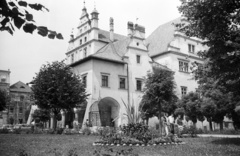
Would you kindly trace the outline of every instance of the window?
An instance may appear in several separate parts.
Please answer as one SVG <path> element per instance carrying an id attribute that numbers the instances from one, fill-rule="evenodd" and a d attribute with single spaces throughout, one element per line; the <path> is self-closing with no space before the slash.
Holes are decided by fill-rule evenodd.
<path id="1" fill-rule="evenodd" d="M 84 37 L 84 41 L 87 42 L 87 37 Z"/>
<path id="2" fill-rule="evenodd" d="M 82 84 L 83 82 L 85 89 L 87 86 L 87 75 L 83 75 L 82 78 Z"/>
<path id="3" fill-rule="evenodd" d="M 138 91 L 142 91 L 142 80 L 136 80 L 136 90 Z"/>
<path id="4" fill-rule="evenodd" d="M 139 42 L 137 42 L 136 45 L 139 46 Z"/>
<path id="5" fill-rule="evenodd" d="M 84 53 L 84 58 L 87 57 L 87 47 L 84 48 L 84 52 L 83 55 Z"/>
<path id="6" fill-rule="evenodd" d="M 24 96 L 22 94 L 20 97 L 20 101 L 23 101 L 24 100 Z"/>
<path id="7" fill-rule="evenodd" d="M 80 39 L 80 45 L 82 45 L 82 39 Z"/>
<path id="8" fill-rule="evenodd" d="M 82 29 L 80 29 L 80 34 L 82 34 Z"/>
<path id="9" fill-rule="evenodd" d="M 14 112 L 14 108 L 12 106 L 10 109 L 10 113 L 13 113 Z"/>
<path id="10" fill-rule="evenodd" d="M 6 78 L 1 78 L 1 82 L 4 83 L 6 82 Z"/>
<path id="11" fill-rule="evenodd" d="M 84 29 L 85 32 L 87 30 L 87 26 L 85 26 Z"/>
<path id="12" fill-rule="evenodd" d="M 23 108 L 21 107 L 19 107 L 19 113 L 22 114 L 23 112 Z"/>
<path id="13" fill-rule="evenodd" d="M 179 62 L 179 71 L 186 72 L 188 72 L 188 62 L 180 61 Z"/>
<path id="14" fill-rule="evenodd" d="M 140 55 L 136 55 L 136 60 L 139 65 L 140 63 Z"/>
<path id="15" fill-rule="evenodd" d="M 126 78 L 124 77 L 120 77 L 119 80 L 119 88 L 122 89 L 126 89 Z"/>
<path id="16" fill-rule="evenodd" d="M 187 87 L 183 86 L 181 86 L 181 92 L 182 96 L 187 94 Z"/>
<path id="17" fill-rule="evenodd" d="M 102 87 L 108 87 L 108 75 L 102 75 Z"/>
<path id="18" fill-rule="evenodd" d="M 190 53 L 194 53 L 195 51 L 195 46 L 191 44 L 188 44 L 188 50 Z"/>
<path id="19" fill-rule="evenodd" d="M 74 54 L 71 54 L 71 63 L 75 62 L 74 61 Z"/>

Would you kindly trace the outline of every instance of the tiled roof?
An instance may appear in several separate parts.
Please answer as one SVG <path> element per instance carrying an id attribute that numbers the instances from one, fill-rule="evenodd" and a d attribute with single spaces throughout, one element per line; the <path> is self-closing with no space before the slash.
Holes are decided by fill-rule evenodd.
<path id="1" fill-rule="evenodd" d="M 18 82 L 10 86 L 10 91 L 15 92 L 31 92 L 31 88 L 27 85 L 20 81 L 18 81 Z"/>
<path id="2" fill-rule="evenodd" d="M 168 46 L 170 43 L 174 38 L 174 33 L 176 29 L 174 25 L 172 24 L 176 24 L 181 22 L 181 17 L 180 17 L 176 19 L 164 24 L 159 26 L 156 30 L 152 32 L 152 34 L 148 37 L 146 41 L 149 45 L 148 49 L 149 51 L 149 55 L 152 56 L 156 55 L 163 52 L 167 51 Z"/>
<path id="3" fill-rule="evenodd" d="M 110 60 L 121 62 L 123 62 L 122 57 L 124 56 L 127 51 L 127 47 L 130 41 L 130 38 L 125 37 L 125 39 L 123 40 L 118 41 L 114 42 L 111 42 L 99 50 L 99 51 L 94 54 L 93 55 L 93 56 L 101 58 L 104 58 Z"/>
<path id="4" fill-rule="evenodd" d="M 98 33 L 99 40 L 107 42 L 110 42 L 110 32 L 108 31 L 99 29 L 99 35 Z M 114 37 L 115 41 L 119 40 L 117 41 L 122 40 L 126 38 L 126 36 L 114 33 Z"/>

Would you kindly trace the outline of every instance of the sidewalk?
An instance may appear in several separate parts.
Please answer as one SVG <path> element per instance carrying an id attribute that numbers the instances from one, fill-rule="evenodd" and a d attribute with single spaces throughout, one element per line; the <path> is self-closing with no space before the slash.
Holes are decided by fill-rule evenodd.
<path id="1" fill-rule="evenodd" d="M 215 134 L 199 134 L 196 136 L 201 137 L 214 137 L 227 138 L 240 138 L 240 135 L 229 135 Z"/>

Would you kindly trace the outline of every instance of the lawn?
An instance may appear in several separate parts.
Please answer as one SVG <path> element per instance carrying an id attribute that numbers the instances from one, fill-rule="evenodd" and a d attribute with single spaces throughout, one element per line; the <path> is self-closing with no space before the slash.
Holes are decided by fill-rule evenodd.
<path id="1" fill-rule="evenodd" d="M 116 155 L 113 153 L 119 152 L 123 150 L 128 151 L 133 154 L 137 154 L 141 156 L 146 156 L 150 155 L 157 156 L 192 156 L 210 155 L 225 156 L 240 156 L 240 139 L 220 138 L 184 138 L 183 141 L 187 144 L 179 145 L 171 145 L 159 146 L 161 145 L 146 147 L 127 147 L 119 146 L 121 147 L 112 146 L 108 147 L 104 146 L 93 146 L 92 143 L 98 139 L 98 136 L 72 135 L 68 135 L 34 134 L 0 134 L 0 156 L 15 156 L 13 155 L 19 156 L 19 153 L 24 150 L 27 153 L 32 156 L 70 156 L 72 151 L 72 156 L 75 151 L 78 156 L 83 155 L 83 156 L 94 155 L 94 151 L 100 151 L 105 154 Z"/>

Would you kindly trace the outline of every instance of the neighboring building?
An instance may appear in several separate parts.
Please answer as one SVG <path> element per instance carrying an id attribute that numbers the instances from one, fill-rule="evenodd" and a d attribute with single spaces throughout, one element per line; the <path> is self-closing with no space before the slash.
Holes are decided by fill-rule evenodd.
<path id="1" fill-rule="evenodd" d="M 0 88 L 1 90 L 5 90 L 7 93 L 8 94 L 9 94 L 10 78 L 10 72 L 11 74 L 10 70 L 0 70 Z M 6 121 L 7 115 L 7 111 L 0 111 L 0 126 L 7 123 L 7 119 Z"/>
<path id="2" fill-rule="evenodd" d="M 192 91 L 193 92 L 197 91 L 198 85 L 197 81 L 193 77 L 191 71 L 192 63 L 196 63 L 200 65 L 205 61 L 196 54 L 200 51 L 208 50 L 208 47 L 202 44 L 203 41 L 197 38 L 189 37 L 178 31 L 174 24 L 187 22 L 185 19 L 181 17 L 159 26 L 146 40 L 148 47 L 150 57 L 156 62 L 166 66 L 170 69 L 175 72 L 174 77 L 176 85 L 176 94 L 180 99 L 184 95 Z M 197 128 L 205 128 L 209 129 L 209 124 L 206 119 L 203 123 L 199 121 L 197 123 Z M 225 128 L 233 128 L 232 121 L 227 118 L 224 118 L 224 122 Z M 214 129 L 220 126 L 213 122 Z"/>
<path id="3" fill-rule="evenodd" d="M 0 70 L 0 89 L 5 90 L 8 92 L 9 92 L 10 80 L 10 72 L 11 74 L 10 70 Z"/>
<path id="4" fill-rule="evenodd" d="M 174 76 L 176 84 L 176 93 L 179 98 L 188 93 L 192 91 L 196 91 L 198 87 L 197 81 L 192 76 L 190 67 L 192 66 L 192 63 L 196 62 L 199 64 L 203 64 L 203 59 L 198 56 L 196 52 L 207 50 L 207 46 L 203 45 L 201 40 L 194 38 L 188 37 L 182 33 L 181 34 L 173 24 L 182 23 L 180 22 L 185 22 L 183 18 L 178 18 L 165 24 L 161 25 L 154 31 L 152 33 L 147 39 L 148 46 L 149 50 L 149 54 L 153 60 L 161 64 L 166 66 L 176 73 Z"/>
<path id="5" fill-rule="evenodd" d="M 28 116 L 24 116 L 26 115 L 25 113 L 27 110 L 30 111 L 31 101 L 31 88 L 27 85 L 20 81 L 10 86 L 10 94 L 11 100 L 9 105 L 7 109 L 8 109 L 8 123 L 18 124 L 22 124 L 27 122 L 27 120 Z"/>
<path id="6" fill-rule="evenodd" d="M 118 126 L 128 121 L 124 117 L 125 109 L 123 101 L 126 103 L 133 102 L 136 106 L 141 100 L 144 78 L 147 74 L 147 72 L 152 70 L 152 60 L 148 55 L 148 51 L 145 42 L 145 28 L 137 24 L 134 25 L 131 21 L 127 23 L 128 33 L 126 36 L 114 33 L 114 23 L 113 18 L 110 18 L 110 31 L 101 30 L 98 26 L 98 13 L 96 9 L 93 10 L 91 14 L 91 20 L 86 8 L 84 6 L 78 28 L 78 32 L 76 36 L 71 35 L 71 38 L 69 42 L 69 47 L 67 53 L 67 63 L 73 68 L 73 72 L 80 75 L 85 84 L 87 93 L 90 94 L 87 101 L 87 106 L 85 110 L 75 111 L 75 119 L 80 123 L 84 123 L 88 118 L 93 126 Z"/>

